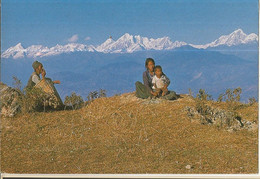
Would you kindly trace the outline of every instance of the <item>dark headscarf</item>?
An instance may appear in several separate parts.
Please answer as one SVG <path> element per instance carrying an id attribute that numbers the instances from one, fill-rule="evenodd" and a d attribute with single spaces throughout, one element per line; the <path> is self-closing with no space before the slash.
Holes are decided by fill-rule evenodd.
<path id="1" fill-rule="evenodd" d="M 35 70 L 41 65 L 42 65 L 40 62 L 36 61 L 34 61 L 32 65 L 32 66 L 34 69 Z"/>

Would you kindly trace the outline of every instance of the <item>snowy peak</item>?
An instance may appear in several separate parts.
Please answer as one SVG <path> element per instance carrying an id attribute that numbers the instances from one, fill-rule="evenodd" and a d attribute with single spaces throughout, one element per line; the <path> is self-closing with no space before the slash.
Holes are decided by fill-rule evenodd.
<path id="1" fill-rule="evenodd" d="M 109 45 L 115 42 L 112 38 L 107 39 L 102 45 L 101 43 L 101 46 L 105 46 L 104 47 Z"/>
<path id="2" fill-rule="evenodd" d="M 110 45 L 114 43 L 115 42 L 112 38 L 111 35 L 107 40 L 96 48 L 97 51 L 100 52 L 104 52 L 106 53 L 109 52 L 104 49 L 109 49 Z"/>
<path id="3" fill-rule="evenodd" d="M 224 35 L 220 37 L 214 41 L 210 43 L 203 45 L 195 45 L 189 44 L 192 46 L 196 48 L 201 48 L 205 49 L 211 47 L 216 47 L 222 45 L 230 46 L 234 46 L 238 45 L 245 44 L 253 43 L 258 41 L 258 37 L 256 34 L 252 33 L 248 35 L 244 33 L 242 29 L 238 29 L 228 35 Z"/>
<path id="4" fill-rule="evenodd" d="M 129 34 L 130 33 L 125 33 L 125 34 L 115 41 L 110 41 L 110 39 L 107 40 L 102 44 L 96 48 L 98 52 L 111 53 L 132 53 L 137 51 L 146 50 L 168 50 L 185 45 L 187 45 L 187 43 L 183 42 L 179 42 L 177 41 L 173 43 L 170 39 L 169 37 L 158 38 L 156 39 L 144 37 L 137 35 L 134 36 Z"/>
<path id="5" fill-rule="evenodd" d="M 139 44 L 134 42 L 134 40 L 133 36 L 127 33 L 122 36 L 116 41 L 114 43 L 110 45 L 109 50 L 108 52 L 115 53 L 125 53 L 123 52 L 131 53 L 135 51 L 137 50 L 135 49 L 140 49 L 139 46 Z"/>
<path id="6" fill-rule="evenodd" d="M 49 51 L 49 48 L 47 47 L 45 47 L 41 45 L 33 45 L 31 46 L 26 49 L 26 53 L 28 57 L 32 57 L 34 58 L 40 56 Z"/>
<path id="7" fill-rule="evenodd" d="M 128 33 L 126 33 L 117 40 L 122 41 L 129 41 L 133 40 L 133 36 Z"/>
<path id="8" fill-rule="evenodd" d="M 258 37 L 257 34 L 253 33 L 250 34 L 246 37 L 244 41 L 246 42 L 244 43 L 246 43 L 255 42 L 253 41 L 257 42 L 258 41 Z"/>
<path id="9" fill-rule="evenodd" d="M 237 30 L 232 33 L 228 35 L 221 36 L 220 38 L 213 42 L 211 46 L 225 45 L 230 46 L 234 45 L 238 45 L 242 43 L 243 43 L 243 42 L 247 36 L 241 29 L 239 29 Z"/>
<path id="10" fill-rule="evenodd" d="M 238 29 L 236 30 L 229 35 L 235 35 L 242 36 L 240 35 L 245 36 L 247 35 L 243 32 L 243 31 L 242 29 Z"/>
<path id="11" fill-rule="evenodd" d="M 26 50 L 25 50 L 21 44 L 22 43 L 19 43 L 13 47 L 8 48 L 2 55 L 3 58 L 7 58 L 12 57 L 15 59 L 19 58 L 23 58 L 25 55 Z"/>
<path id="12" fill-rule="evenodd" d="M 22 47 L 21 43 L 18 43 L 17 45 L 13 47 L 13 49 L 20 50 L 24 50 L 23 45 Z"/>
<path id="13" fill-rule="evenodd" d="M 112 40 L 112 38 L 107 39 L 104 43 L 96 48 L 98 50 L 96 51 L 107 53 L 118 53 L 127 52 L 131 52 L 131 50 L 130 50 L 135 44 L 133 38 L 133 36 L 127 33 L 126 33 L 117 40 L 116 41 Z"/>

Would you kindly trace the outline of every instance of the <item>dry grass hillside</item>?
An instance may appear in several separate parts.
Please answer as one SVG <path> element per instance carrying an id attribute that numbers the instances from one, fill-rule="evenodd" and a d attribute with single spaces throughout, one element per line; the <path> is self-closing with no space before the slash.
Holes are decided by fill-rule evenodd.
<path id="1" fill-rule="evenodd" d="M 241 104 L 236 110 L 237 114 L 244 120 L 252 124 L 251 128 L 242 128 L 238 130 L 230 130 L 214 125 L 202 124 L 195 116 L 191 118 L 187 113 L 187 107 L 196 107 L 195 99 L 187 95 L 182 95 L 179 99 L 174 101 L 137 99 L 132 92 L 124 95 L 105 98 L 98 98 L 88 105 L 78 110 L 62 111 L 43 113 L 30 113 L 10 118 L 1 118 L 1 171 L 5 173 L 64 173 L 107 174 L 131 173 L 142 174 L 146 173 L 155 174 L 250 174 L 258 173 L 258 104 L 248 105 Z M 209 106 L 228 111 L 228 105 L 224 102 L 207 101 Z"/>

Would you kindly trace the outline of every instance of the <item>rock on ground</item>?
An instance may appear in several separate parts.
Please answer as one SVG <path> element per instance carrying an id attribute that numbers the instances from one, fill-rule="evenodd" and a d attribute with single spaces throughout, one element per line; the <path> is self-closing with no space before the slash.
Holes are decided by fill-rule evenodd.
<path id="1" fill-rule="evenodd" d="M 207 114 L 202 114 L 199 112 L 193 107 L 186 106 L 185 111 L 186 111 L 188 116 L 193 120 L 199 120 L 201 124 L 205 124 L 214 125 L 218 127 L 224 128 L 228 130 L 228 131 L 241 130 L 239 129 L 255 130 L 256 128 L 256 124 L 254 124 L 241 118 L 241 117 L 237 115 L 233 112 L 222 110 L 224 109 L 213 108 L 209 106 L 205 106 L 207 107 Z"/>
<path id="2" fill-rule="evenodd" d="M 22 94 L 17 90 L 8 86 L 3 83 L 0 83 L 0 111 L 1 115 L 8 117 L 12 117 L 16 115 L 17 113 L 21 112 L 21 107 L 20 100 L 22 96 Z"/>

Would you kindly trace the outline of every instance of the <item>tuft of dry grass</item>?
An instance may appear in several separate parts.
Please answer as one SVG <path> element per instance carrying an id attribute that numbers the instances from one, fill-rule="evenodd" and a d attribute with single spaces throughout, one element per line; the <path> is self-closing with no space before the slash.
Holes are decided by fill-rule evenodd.
<path id="1" fill-rule="evenodd" d="M 124 95 L 105 98 L 98 98 L 84 108 L 73 111 L 61 111 L 46 113 L 32 113 L 18 116 L 14 118 L 2 118 L 1 133 L 1 171 L 7 173 L 86 173 L 91 174 L 111 173 L 118 174 L 122 173 L 179 174 L 251 174 L 258 172 L 258 130 L 252 131 L 243 130 L 231 133 L 212 126 L 202 125 L 196 122 L 192 122 L 184 111 L 186 106 L 195 106 L 195 100 L 187 95 L 181 95 L 180 99 L 174 101 L 158 100 L 144 100 L 136 98 L 132 92 Z M 258 121 L 258 104 L 237 109 L 240 115 L 250 121 Z M 211 106 L 227 109 L 226 103 L 209 102 Z"/>

